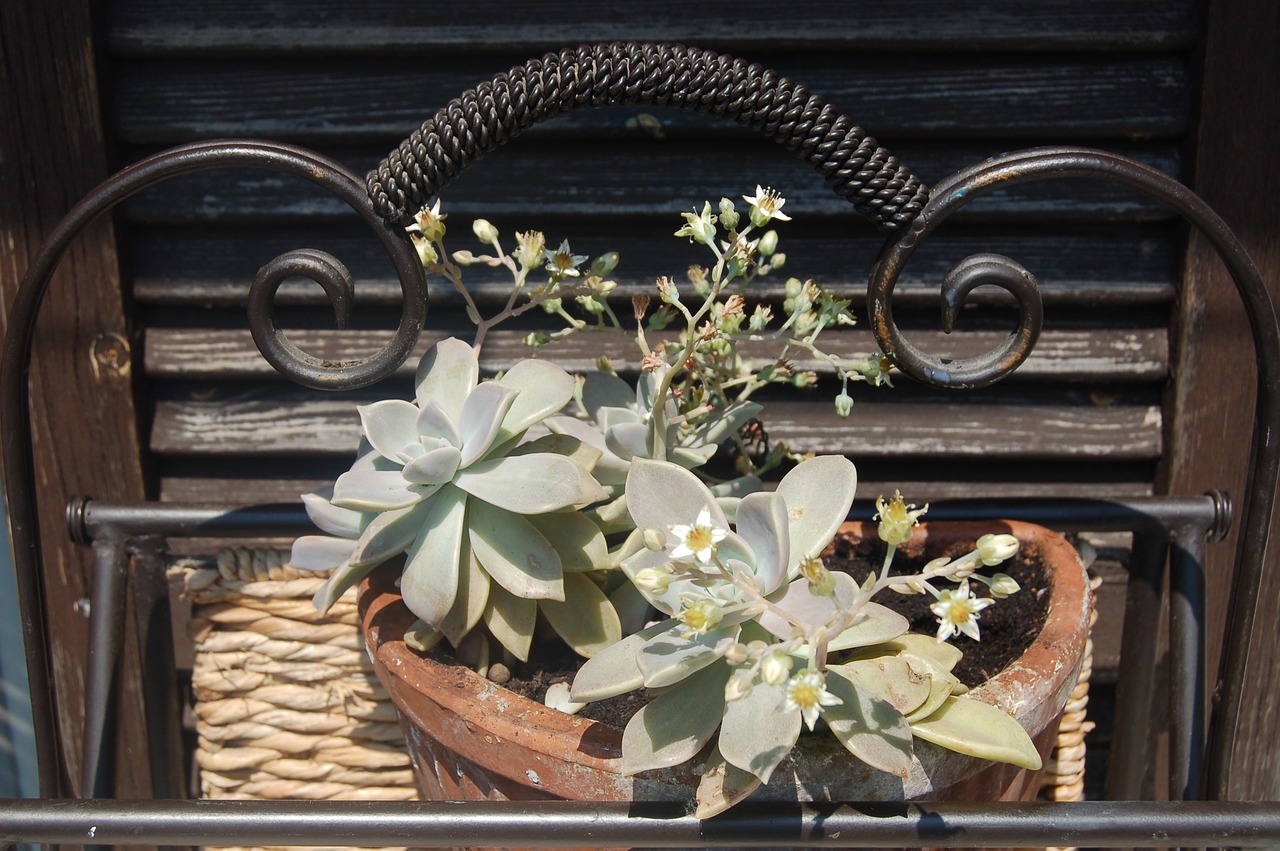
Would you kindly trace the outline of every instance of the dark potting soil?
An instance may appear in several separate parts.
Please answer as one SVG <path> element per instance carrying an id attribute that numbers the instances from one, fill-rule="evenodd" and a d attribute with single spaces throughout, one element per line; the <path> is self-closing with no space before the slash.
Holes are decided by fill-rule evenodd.
<path id="1" fill-rule="evenodd" d="M 986 576 L 1001 571 L 1015 578 L 1022 590 L 985 608 L 979 615 L 981 642 L 962 634 L 948 640 L 965 654 L 952 672 L 971 689 L 1000 672 L 1028 648 L 1042 629 L 1048 606 L 1048 587 L 1036 553 L 1024 549 L 998 567 L 981 570 Z M 582 661 L 560 642 L 547 642 L 547 646 L 531 654 L 535 662 L 511 664 L 497 679 L 506 688 L 540 703 L 551 684 L 571 681 Z M 823 559 L 829 570 L 845 570 L 861 581 L 873 569 L 878 571 L 884 556 L 884 544 L 878 540 L 854 543 L 839 537 Z M 899 612 L 910 621 L 910 631 L 935 636 L 938 622 L 929 608 L 933 595 L 901 595 L 888 590 L 876 596 L 875 601 Z M 577 714 L 619 729 L 650 699 L 647 691 L 639 690 L 587 705 Z M 917 572 L 925 560 L 896 557 L 891 574 Z M 977 596 L 990 596 L 985 585 L 971 579 L 970 590 Z M 956 557 L 967 551 L 962 545 L 942 554 Z M 451 661 L 447 649 L 435 651 L 443 661 Z M 951 587 L 952 583 L 936 582 L 937 588 Z"/>

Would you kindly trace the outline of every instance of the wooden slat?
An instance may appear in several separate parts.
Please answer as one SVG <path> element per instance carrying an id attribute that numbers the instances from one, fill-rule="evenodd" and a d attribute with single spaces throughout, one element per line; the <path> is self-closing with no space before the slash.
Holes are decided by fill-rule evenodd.
<path id="1" fill-rule="evenodd" d="M 867 457 L 911 456 L 933 458 L 973 457 L 1006 459 L 1079 458 L 1151 459 L 1160 455 L 1160 409 L 1154 405 L 1090 406 L 939 404 L 898 403 L 863 407 L 860 417 L 844 420 L 837 417 L 831 405 L 778 400 L 769 405 L 768 428 L 773 439 L 786 439 L 792 446 L 821 454 L 851 452 Z M 349 455 L 358 442 L 360 429 L 354 401 L 339 399 L 318 399 L 303 401 L 162 401 L 157 403 L 150 448 L 160 454 L 236 455 L 313 454 Z"/>
<path id="2" fill-rule="evenodd" d="M 1160 329 L 1049 330 L 1042 335 L 1030 359 L 1013 376 L 1026 380 L 1159 381 L 1166 376 L 1167 332 Z M 146 336 L 146 373 L 151 379 L 226 380 L 271 378 L 278 375 L 257 351 L 247 330 L 150 328 Z M 618 370 L 636 370 L 639 366 L 634 342 L 618 334 L 579 334 L 537 353 L 573 372 L 593 370 L 600 355 L 608 355 Z M 377 351 L 386 333 L 361 331 L 301 331 L 289 333 L 290 339 L 307 353 L 325 360 L 354 360 Z M 943 357 L 970 357 L 993 349 L 1007 336 L 1005 331 L 977 331 L 947 335 L 938 331 L 912 333 L 909 338 L 924 351 Z M 521 342 L 525 332 L 497 330 L 486 338 L 481 365 L 489 373 L 507 369 L 514 363 L 535 353 Z M 822 339 L 825 351 L 846 359 L 862 358 L 877 348 L 869 329 L 829 331 Z M 424 332 L 414 355 L 397 371 L 403 377 L 412 376 L 422 353 L 448 333 Z M 778 345 L 743 344 L 742 353 L 747 359 L 769 357 L 778 350 Z M 794 357 L 796 369 L 832 373 L 826 361 Z"/>
<path id="3" fill-rule="evenodd" d="M 744 185 L 764 184 L 779 188 L 788 199 L 788 213 L 812 216 L 841 216 L 853 221 L 850 204 L 827 189 L 811 167 L 764 139 L 747 138 L 733 147 L 693 144 L 672 148 L 644 143 L 594 144 L 589 142 L 538 144 L 523 139 L 476 162 L 444 191 L 445 203 L 460 217 L 528 216 L 533 209 L 541 216 L 670 215 L 689 206 L 691 200 L 741 196 Z M 266 172 L 224 171 L 198 173 L 161 184 L 125 206 L 129 220 L 149 223 L 243 221 L 279 223 L 302 217 L 315 221 L 354 216 L 342 201 L 309 184 Z M 1164 207 L 1111 184 L 1085 181 L 1023 183 L 977 199 L 956 214 L 957 221 L 987 218 L 1029 220 L 1145 220 L 1170 218 Z M 969 143 L 948 145 L 911 143 L 891 146 L 891 150 L 927 181 L 935 180 L 1001 151 L 1000 144 Z M 1180 172 L 1176 149 L 1170 145 L 1125 145 L 1107 146 L 1176 177 Z M 385 151 L 355 155 L 339 151 L 331 154 L 358 172 L 373 167 Z"/>
<path id="4" fill-rule="evenodd" d="M 795 0 L 784 5 L 764 0 L 737 0 L 730 15 L 712 5 L 679 3 L 667 0 L 603 6 L 593 0 L 559 0 L 555 3 L 513 4 L 503 0 L 453 0 L 424 6 L 389 0 L 367 0 L 356 5 L 342 0 L 310 0 L 302 16 L 289 5 L 237 0 L 174 3 L 169 0 L 123 0 L 112 5 L 109 42 L 113 51 L 126 54 L 187 53 L 357 52 L 398 53 L 511 50 L 526 52 L 560 47 L 567 42 L 624 40 L 685 41 L 695 32 L 699 44 L 763 49 L 844 46 L 852 49 L 897 50 L 945 49 L 954 51 L 1039 50 L 1051 47 L 1078 49 L 1141 49 L 1189 47 L 1194 43 L 1197 20 L 1193 0 L 1153 3 L 1140 0 L 993 0 L 939 3 L 934 0 L 863 0 L 855 4 L 833 4 L 824 0 Z"/>
<path id="5" fill-rule="evenodd" d="M 959 259 L 978 252 L 997 252 L 1016 259 L 1034 274 L 1048 304 L 1163 304 L 1172 300 L 1180 242 L 1173 228 L 1163 224 L 1111 225 L 1056 223 L 1040 228 L 1013 225 L 996 228 L 948 226 L 924 241 L 906 268 L 894 303 L 937 305 L 939 284 L 949 267 Z M 357 284 L 357 304 L 398 306 L 400 287 L 391 277 L 391 266 L 376 240 L 360 225 L 314 223 L 266 228 L 153 226 L 137 227 L 133 240 L 134 298 L 150 305 L 242 305 L 256 269 L 275 256 L 300 247 L 321 247 L 345 263 Z M 535 227 L 544 229 L 553 244 L 568 236 L 576 253 L 594 256 L 608 250 L 618 250 L 622 260 L 612 276 L 626 295 L 649 293 L 658 275 L 681 276 L 688 264 L 705 261 L 706 250 L 671 235 L 681 220 L 674 210 L 665 215 L 646 219 L 607 217 L 544 220 L 531 214 L 491 218 L 509 243 L 513 232 Z M 884 239 L 878 235 L 803 219 L 779 227 L 782 248 L 789 256 L 787 268 L 752 285 L 752 296 L 773 299 L 788 275 L 814 279 L 856 301 L 855 306 L 861 314 L 867 272 Z M 510 279 L 481 265 L 469 268 L 466 279 L 475 298 L 492 303 L 509 295 Z M 479 250 L 465 214 L 451 213 L 449 246 Z M 279 294 L 280 303 L 326 303 L 318 286 L 287 284 Z M 431 309 L 461 304 L 450 288 L 434 278 L 430 285 Z M 973 295 L 979 301 L 996 291 L 982 288 Z"/>
<path id="6" fill-rule="evenodd" d="M 938 55 L 924 57 L 868 56 L 846 49 L 831 53 L 763 54 L 751 58 L 808 87 L 884 142 L 947 136 L 1003 138 L 1171 137 L 1187 131 L 1191 110 L 1186 59 L 1180 54 L 1033 55 L 1005 57 Z M 120 140 L 134 144 L 172 144 L 184 140 L 244 134 L 306 142 L 323 148 L 362 139 L 385 145 L 403 137 L 456 95 L 528 58 L 517 54 L 509 57 L 465 56 L 447 61 L 410 63 L 373 57 L 339 66 L 327 59 L 255 60 L 146 59 L 123 63 L 116 72 L 116 111 Z M 676 137 L 732 129 L 734 123 L 677 109 L 645 107 L 605 111 L 581 110 L 527 132 L 565 138 L 588 132 L 615 140 L 655 134 Z M 638 125 L 634 119 L 643 112 L 657 120 Z"/>

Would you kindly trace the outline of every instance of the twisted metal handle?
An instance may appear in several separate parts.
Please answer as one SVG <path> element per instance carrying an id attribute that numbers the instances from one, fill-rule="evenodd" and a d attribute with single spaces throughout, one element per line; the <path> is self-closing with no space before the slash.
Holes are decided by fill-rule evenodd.
<path id="1" fill-rule="evenodd" d="M 476 158 L 502 145 L 536 123 L 586 107 L 644 104 L 678 107 L 733 119 L 776 141 L 815 167 L 833 190 L 886 232 L 895 232 L 911 222 L 928 199 L 928 190 L 905 166 L 822 98 L 771 70 L 726 55 L 681 45 L 626 42 L 590 45 L 543 55 L 466 91 L 429 118 L 365 178 L 374 208 L 389 222 L 403 224 Z"/>

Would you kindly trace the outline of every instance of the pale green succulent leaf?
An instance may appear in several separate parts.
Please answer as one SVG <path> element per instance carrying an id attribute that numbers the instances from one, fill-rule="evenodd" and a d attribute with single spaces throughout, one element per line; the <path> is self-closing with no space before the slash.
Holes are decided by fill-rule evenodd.
<path id="1" fill-rule="evenodd" d="M 964 697 L 950 697 L 929 718 L 911 722 L 911 728 L 917 737 L 956 752 L 989 760 L 1010 763 L 1033 771 L 1042 768 L 1042 760 L 1028 734 L 1016 720 L 997 707 Z"/>
<path id="2" fill-rule="evenodd" d="M 506 650 L 521 661 L 527 661 L 537 619 L 538 605 L 536 601 L 516 597 L 496 583 L 491 583 L 487 605 L 482 616 L 485 626 Z"/>
<path id="3" fill-rule="evenodd" d="M 723 529 L 729 525 L 714 497 L 693 473 L 669 462 L 637 459 L 632 462 L 626 485 L 627 507 L 637 527 L 641 529 L 655 528 L 666 532 L 672 525 L 685 525 L 693 523 L 703 509 L 709 510 L 711 523 Z"/>
<path id="4" fill-rule="evenodd" d="M 405 508 L 423 500 L 433 490 L 428 486 L 416 485 L 406 481 L 400 469 L 388 470 L 352 469 L 340 475 L 335 482 L 333 503 L 340 507 L 361 511 L 382 512 Z"/>
<path id="5" fill-rule="evenodd" d="M 432 509 L 432 500 L 428 499 L 407 508 L 384 512 L 373 519 L 361 534 L 350 556 L 350 561 L 357 565 L 379 564 L 391 557 L 407 551 L 422 530 L 428 514 Z"/>
<path id="6" fill-rule="evenodd" d="M 420 437 L 417 425 L 419 410 L 414 404 L 403 400 L 388 399 L 357 407 L 364 433 L 372 447 L 385 458 L 403 463 L 409 459 L 408 449 L 412 446 L 420 446 Z"/>
<path id="7" fill-rule="evenodd" d="M 461 466 L 465 467 L 482 457 L 493 444 L 506 415 L 522 391 L 492 381 L 479 384 L 471 391 L 463 405 L 458 422 L 458 429 L 462 443 Z"/>
<path id="8" fill-rule="evenodd" d="M 621 458 L 608 449 L 604 434 L 593 424 L 567 416 L 549 417 L 544 424 L 557 435 L 578 440 L 582 444 L 596 450 L 598 457 L 591 465 L 583 464 L 603 486 L 620 485 L 624 483 L 630 462 Z M 540 451 L 556 451 L 551 448 Z M 530 445 L 539 443 L 533 440 Z"/>
<path id="9" fill-rule="evenodd" d="M 305 509 L 311 521 L 322 531 L 330 535 L 346 538 L 356 538 L 371 519 L 368 513 L 340 507 L 333 505 L 331 501 L 333 490 L 331 486 L 301 496 Z"/>
<path id="10" fill-rule="evenodd" d="M 415 616 L 437 630 L 452 608 L 457 592 L 459 571 L 465 536 L 467 499 L 465 494 L 454 487 L 446 485 L 437 492 L 431 500 L 423 517 L 421 532 L 408 550 L 400 588 L 405 604 Z"/>
<path id="11" fill-rule="evenodd" d="M 443 441 L 450 445 L 457 447 L 462 446 L 462 439 L 455 422 L 435 400 L 427 400 L 421 403 L 416 425 L 420 438 L 424 444 L 430 441 Z"/>
<path id="12" fill-rule="evenodd" d="M 907 714 L 907 720 L 911 723 L 928 718 L 940 708 L 955 692 L 955 687 L 960 681 L 950 673 L 938 669 L 934 669 L 929 672 L 930 690 L 924 702 Z M 907 658 L 907 663 L 915 670 L 929 670 L 927 665 L 922 665 L 921 660 Z"/>
<path id="13" fill-rule="evenodd" d="M 763 480 L 754 475 L 746 475 L 715 484 L 710 489 L 717 499 L 730 498 L 742 498 L 749 494 L 763 490 Z"/>
<path id="14" fill-rule="evenodd" d="M 794 746 L 802 729 L 802 713 L 797 709 L 786 709 L 786 686 L 759 682 L 743 697 L 726 701 L 723 721 L 718 741 L 719 750 L 727 762 L 758 777 L 762 783 L 767 783 L 773 771 Z"/>
<path id="15" fill-rule="evenodd" d="M 473 499 L 469 516 L 469 538 L 474 554 L 491 578 L 518 598 L 565 600 L 564 576 L 559 554 L 543 534 L 525 517 Z"/>
<path id="16" fill-rule="evenodd" d="M 844 676 L 841 669 L 832 666 L 826 679 L 826 688 L 842 700 L 841 704 L 823 708 L 823 717 L 833 733 L 851 754 L 874 768 L 904 778 L 909 777 L 912 760 L 912 729 L 903 716 L 892 704 Z"/>
<path id="17" fill-rule="evenodd" d="M 571 699 L 576 702 L 587 702 L 601 700 L 635 690 L 643 685 L 643 675 L 638 664 L 638 657 L 642 648 L 651 638 L 668 630 L 678 623 L 673 620 L 665 620 L 623 638 L 589 658 L 577 671 L 571 686 Z"/>
<path id="18" fill-rule="evenodd" d="M 694 757 L 711 738 L 721 723 L 724 703 L 724 689 L 730 670 L 728 664 L 719 664 L 696 672 L 678 688 L 661 693 L 634 714 L 624 730 L 621 769 L 624 774 L 631 775 L 641 771 L 678 765 Z"/>
<path id="19" fill-rule="evenodd" d="M 707 819 L 724 811 L 747 797 L 761 785 L 760 778 L 727 762 L 720 753 L 718 746 L 713 748 L 700 781 L 696 794 L 696 805 L 695 818 Z"/>
<path id="20" fill-rule="evenodd" d="M 599 527 L 589 517 L 577 512 L 559 512 L 528 516 L 528 520 L 551 544 L 560 556 L 563 571 L 577 572 L 604 569 L 610 566 L 612 562 L 606 540 Z"/>
<path id="21" fill-rule="evenodd" d="M 693 438 L 696 442 L 714 445 L 719 444 L 732 437 L 751 419 L 759 415 L 763 408 L 760 404 L 749 401 L 737 401 L 705 418 L 693 431 Z"/>
<path id="22" fill-rule="evenodd" d="M 589 416 L 595 418 L 599 409 L 603 407 L 625 408 L 635 403 L 635 390 L 623 380 L 614 374 L 597 371 L 585 373 L 582 391 L 582 403 Z"/>
<path id="23" fill-rule="evenodd" d="M 549 453 L 497 458 L 475 463 L 457 475 L 455 482 L 458 487 L 485 502 L 519 514 L 541 514 L 566 508 L 583 506 L 602 499 L 606 496 L 590 476 L 568 458 Z"/>
<path id="24" fill-rule="evenodd" d="M 609 595 L 610 601 L 618 615 L 624 635 L 629 635 L 640 631 L 651 619 L 650 614 L 651 610 L 650 603 L 635 587 L 631 582 L 622 582 Z"/>
<path id="25" fill-rule="evenodd" d="M 705 444 L 696 446 L 680 445 L 669 445 L 668 456 L 670 460 L 685 468 L 692 468 L 699 467 L 707 463 L 714 455 L 717 449 L 716 444 Z"/>
<path id="26" fill-rule="evenodd" d="M 774 592 L 785 580 L 790 551 L 787 520 L 787 506 L 784 499 L 776 493 L 753 493 L 743 498 L 738 506 L 736 514 L 736 532 L 754 555 L 754 572 L 762 594 L 768 595 Z"/>
<path id="27" fill-rule="evenodd" d="M 704 635 L 688 638 L 679 635 L 673 628 L 647 641 L 636 660 L 644 677 L 644 686 L 651 688 L 658 688 L 671 685 L 685 680 L 692 674 L 710 665 L 720 658 L 715 651 L 716 644 L 722 639 L 736 634 L 736 628 L 709 631 Z"/>
<path id="28" fill-rule="evenodd" d="M 353 565 L 347 563 L 335 569 L 317 591 L 313 598 L 313 605 L 319 613 L 323 614 L 327 612 L 348 589 L 357 583 L 376 568 L 379 564 Z"/>
<path id="29" fill-rule="evenodd" d="M 439 630 L 455 647 L 480 622 L 488 603 L 491 582 L 468 546 L 459 575 L 458 592 L 453 606 L 449 614 L 440 625 Z"/>
<path id="30" fill-rule="evenodd" d="M 464 458 L 457 448 L 451 445 L 442 445 L 428 451 L 406 464 L 402 472 L 404 479 L 412 485 L 440 485 L 452 480 Z"/>
<path id="31" fill-rule="evenodd" d="M 641 423 L 620 423 L 609 427 L 605 433 L 607 449 L 622 459 L 631 459 L 637 457 L 647 457 L 649 452 L 648 441 L 648 426 Z"/>
<path id="32" fill-rule="evenodd" d="M 619 641 L 622 636 L 621 625 L 617 614 L 608 598 L 595 582 L 583 574 L 564 574 L 564 591 L 566 602 L 544 599 L 539 602 L 540 609 L 555 632 L 579 655 L 589 659 Z"/>
<path id="33" fill-rule="evenodd" d="M 933 679 L 931 675 L 918 673 L 904 660 L 895 656 L 883 656 L 878 658 L 862 660 L 831 666 L 828 670 L 836 670 L 861 688 L 887 701 L 900 713 L 905 716 L 924 705 L 930 696 Z"/>
<path id="34" fill-rule="evenodd" d="M 455 338 L 446 338 L 434 345 L 420 360 L 415 381 L 415 397 L 420 407 L 434 400 L 453 422 L 458 422 L 465 400 L 477 384 L 479 377 L 479 366 L 477 357 L 471 346 Z"/>
<path id="35" fill-rule="evenodd" d="M 861 610 L 863 617 L 850 627 L 838 635 L 833 637 L 829 644 L 829 651 L 843 650 L 877 644 L 897 638 L 908 630 L 910 624 L 905 617 L 882 605 L 868 601 Z"/>
<path id="36" fill-rule="evenodd" d="M 845 521 L 852 503 L 857 481 L 856 471 L 853 464 L 842 456 L 820 456 L 802 462 L 790 471 L 780 482 L 776 490 L 786 501 L 790 523 L 790 550 L 789 569 L 794 577 L 804 559 L 818 556 L 835 534 L 841 523 Z"/>
<path id="37" fill-rule="evenodd" d="M 497 383 L 520 391 L 503 419 L 497 442 L 500 443 L 525 431 L 530 427 L 561 411 L 573 397 L 576 382 L 564 369 L 548 361 L 526 359 L 512 366 Z"/>
<path id="38" fill-rule="evenodd" d="M 323 535 L 311 535 L 297 538 L 293 543 L 291 551 L 290 564 L 298 569 L 319 571 L 332 570 L 346 564 L 356 546 L 356 541 L 348 538 L 340 538 Z"/>
<path id="39" fill-rule="evenodd" d="M 943 670 L 950 672 L 963 657 L 963 652 L 949 642 L 938 642 L 934 636 L 927 636 L 914 633 L 906 633 L 886 644 L 886 649 L 895 650 L 904 656 L 927 659 Z"/>

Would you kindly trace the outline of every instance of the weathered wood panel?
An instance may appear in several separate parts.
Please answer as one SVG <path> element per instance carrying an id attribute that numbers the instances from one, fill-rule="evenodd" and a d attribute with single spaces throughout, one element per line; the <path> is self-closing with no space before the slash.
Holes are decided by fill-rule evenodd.
<path id="1" fill-rule="evenodd" d="M 697 143 L 669 147 L 639 140 L 602 145 L 589 139 L 542 144 L 524 138 L 479 160 L 442 192 L 445 204 L 459 216 L 512 217 L 589 217 L 618 214 L 674 214 L 701 199 L 737 198 L 757 183 L 779 188 L 788 199 L 788 213 L 814 217 L 841 216 L 854 223 L 850 204 L 827 189 L 813 169 L 781 148 L 746 132 L 734 146 Z M 125 207 L 131 221 L 154 223 L 258 222 L 275 224 L 303 218 L 317 222 L 354 216 L 343 202 L 306 183 L 263 172 L 229 171 L 195 174 L 157 186 Z M 1170 218 L 1163 206 L 1114 185 L 1085 181 L 1021 184 L 977 199 L 956 214 L 956 220 L 1119 220 L 1127 222 Z M 885 140 L 891 151 L 929 183 L 1004 149 L 997 143 L 902 143 Z M 1180 172 L 1176 148 L 1168 144 L 1151 146 L 1115 145 L 1108 146 L 1176 177 Z M 387 150 L 353 152 L 348 149 L 328 152 L 360 174 L 374 166 Z"/>
<path id="2" fill-rule="evenodd" d="M 303 16 L 291 5 L 232 0 L 174 3 L 169 0 L 129 0 L 112 6 L 110 44 L 116 53 L 257 54 L 285 51 L 292 53 L 447 53 L 513 50 L 532 52 L 561 47 L 568 41 L 694 41 L 707 46 L 726 44 L 750 49 L 827 48 L 884 51 L 943 49 L 955 52 L 1002 50 L 1143 50 L 1193 46 L 1198 22 L 1194 0 L 1152 3 L 1141 0 L 989 0 L 939 3 L 934 0 L 872 0 L 835 4 L 821 0 L 800 0 L 782 5 L 766 0 L 737 0 L 730 14 L 712 4 L 690 4 L 662 0 L 633 4 L 601 4 L 592 0 L 564 0 L 541 4 L 514 4 L 501 0 L 474 0 L 417 5 L 391 0 L 370 0 L 357 4 L 336 0 L 310 0 Z"/>
<path id="3" fill-rule="evenodd" d="M 804 401 L 770 401 L 768 427 L 770 436 L 819 454 L 847 454 L 856 457 L 948 459 L 955 456 L 1009 459 L 1074 458 L 1154 459 L 1161 453 L 1159 406 L 1127 405 L 1072 406 L 916 403 L 876 404 L 874 415 L 840 420 L 831 405 L 817 405 Z M 269 401 L 158 401 L 150 444 L 155 453 L 213 455 L 352 454 L 361 434 L 354 399 L 282 400 L 275 398 Z"/>
<path id="4" fill-rule="evenodd" d="M 1166 224 L 1085 224 L 1056 222 L 1040 227 L 1013 224 L 991 227 L 957 225 L 944 228 L 916 250 L 895 293 L 895 304 L 937 310 L 940 282 L 951 265 L 970 254 L 992 251 L 1014 258 L 1035 275 L 1047 304 L 1054 307 L 1166 305 L 1172 302 L 1181 241 Z M 321 247 L 344 262 L 356 282 L 357 305 L 399 306 L 401 295 L 384 252 L 362 225 L 280 224 L 269 228 L 226 225 L 193 228 L 162 224 L 135 227 L 133 234 L 134 298 L 148 304 L 202 306 L 243 305 L 255 271 L 272 257 L 300 247 Z M 619 295 L 649 294 L 658 275 L 681 276 L 687 265 L 705 260 L 705 250 L 671 235 L 682 219 L 673 211 L 646 218 L 623 216 L 548 220 L 526 213 L 516 217 L 489 217 L 507 238 L 516 230 L 541 227 L 554 245 L 567 236 L 575 252 L 595 256 L 608 250 L 618 250 L 622 260 L 611 277 L 619 283 Z M 778 228 L 789 266 L 751 284 L 751 297 L 778 300 L 786 277 L 813 278 L 846 298 L 853 298 L 856 314 L 863 316 L 868 269 L 884 238 L 843 224 L 801 220 Z M 476 265 L 466 271 L 469 290 L 480 304 L 505 303 L 511 281 L 496 271 Z M 289 283 L 277 295 L 280 304 L 326 304 L 322 291 L 314 285 Z M 450 213 L 451 247 L 477 249 L 465 212 Z M 429 280 L 430 309 L 461 307 L 461 299 L 438 279 Z M 995 288 L 980 288 L 971 295 L 974 302 L 1011 300 Z"/>
<path id="5" fill-rule="evenodd" d="M 1280 78 L 1280 55 L 1274 45 L 1280 29 L 1280 6 L 1267 0 L 1238 2 L 1210 4 L 1206 63 L 1195 189 L 1236 232 L 1259 269 L 1274 301 L 1280 301 L 1280 163 L 1273 149 L 1280 133 L 1280 105 L 1274 82 Z M 1254 403 L 1254 355 L 1235 288 L 1208 241 L 1195 237 L 1188 250 L 1187 290 L 1179 311 L 1178 361 L 1165 485 L 1171 493 L 1197 493 L 1209 488 L 1227 488 L 1240 503 Z M 1280 655 L 1275 637 L 1280 629 L 1280 519 L 1272 519 L 1268 571 L 1257 600 L 1238 600 L 1240 606 L 1256 606 L 1255 651 L 1250 655 L 1242 699 L 1244 710 L 1237 736 L 1230 797 L 1240 800 L 1274 800 L 1280 797 Z M 1239 529 L 1225 543 L 1209 548 L 1207 585 L 1210 682 L 1217 667 L 1221 631 L 1229 616 L 1225 594 Z"/>
<path id="6" fill-rule="evenodd" d="M 1165 377 L 1168 357 L 1166 330 L 1162 329 L 1050 330 L 1043 334 L 1030 358 L 1009 380 L 1107 381 L 1111 382 L 1158 381 Z M 145 364 L 147 375 L 154 380 L 269 380 L 280 377 L 258 352 L 248 331 L 151 328 L 145 338 Z M 549 358 L 573 373 L 594 370 L 599 356 L 609 356 L 616 370 L 639 370 L 634 342 L 617 334 L 584 333 L 537 352 L 537 356 Z M 327 360 L 356 359 L 377 351 L 386 333 L 360 331 L 301 331 L 288 334 L 291 340 L 309 354 Z M 945 357 L 969 357 L 995 349 L 1008 332 L 982 331 L 946 335 L 939 331 L 911 334 L 912 341 L 926 351 Z M 499 330 L 488 334 L 480 366 L 490 374 L 510 368 L 517 360 L 535 355 L 522 341 L 524 332 Z M 826 351 L 849 361 L 877 350 L 869 329 L 833 330 L 822 338 Z M 420 339 L 415 353 L 396 372 L 401 377 L 411 377 L 422 354 L 448 333 L 427 331 Z M 797 355 L 791 359 L 797 369 L 832 375 L 829 362 Z M 777 346 L 745 343 L 740 350 L 746 359 L 776 355 Z M 650 336 L 651 345 L 662 337 Z"/>
<path id="7" fill-rule="evenodd" d="M 31 409 L 46 616 L 51 644 L 52 690 L 63 762 L 64 794 L 80 789 L 88 633 L 80 602 L 89 591 L 89 553 L 68 541 L 64 517 L 67 499 L 76 493 L 117 500 L 138 500 L 145 496 L 132 388 L 133 336 L 123 312 L 113 230 L 108 222 L 90 228 L 69 249 L 51 285 L 37 324 L 30 377 Z M 0 175 L 0 319 L 8 326 L 8 309 L 31 260 L 64 213 L 106 174 L 107 166 L 95 74 L 88 1 L 54 4 L 0 3 Z M 131 643 L 122 655 L 119 754 L 116 790 L 123 798 L 150 795 L 138 660 Z M 36 729 L 36 736 L 53 736 L 52 730 Z M 92 425 L 93 440 L 85 440 L 87 423 Z"/>
<path id="8" fill-rule="evenodd" d="M 1180 54 L 955 56 L 866 55 L 847 49 L 838 53 L 753 53 L 749 57 L 812 89 L 882 141 L 937 137 L 1026 138 L 1050 133 L 1057 139 L 1170 137 L 1187 131 L 1191 105 L 1186 101 L 1187 59 Z M 531 54 L 514 52 L 509 55 L 380 59 L 376 57 L 337 67 L 327 58 L 243 59 L 233 63 L 190 58 L 140 59 L 122 67 L 115 83 L 116 131 L 122 141 L 135 144 L 169 144 L 183 139 L 245 134 L 299 141 L 322 147 L 362 140 L 393 143 L 464 90 L 528 59 Z M 638 135 L 679 138 L 733 129 L 733 123 L 676 109 L 645 107 L 577 112 L 527 131 L 530 136 L 572 137 L 584 132 L 616 140 Z M 637 127 L 640 113 L 652 118 Z"/>

